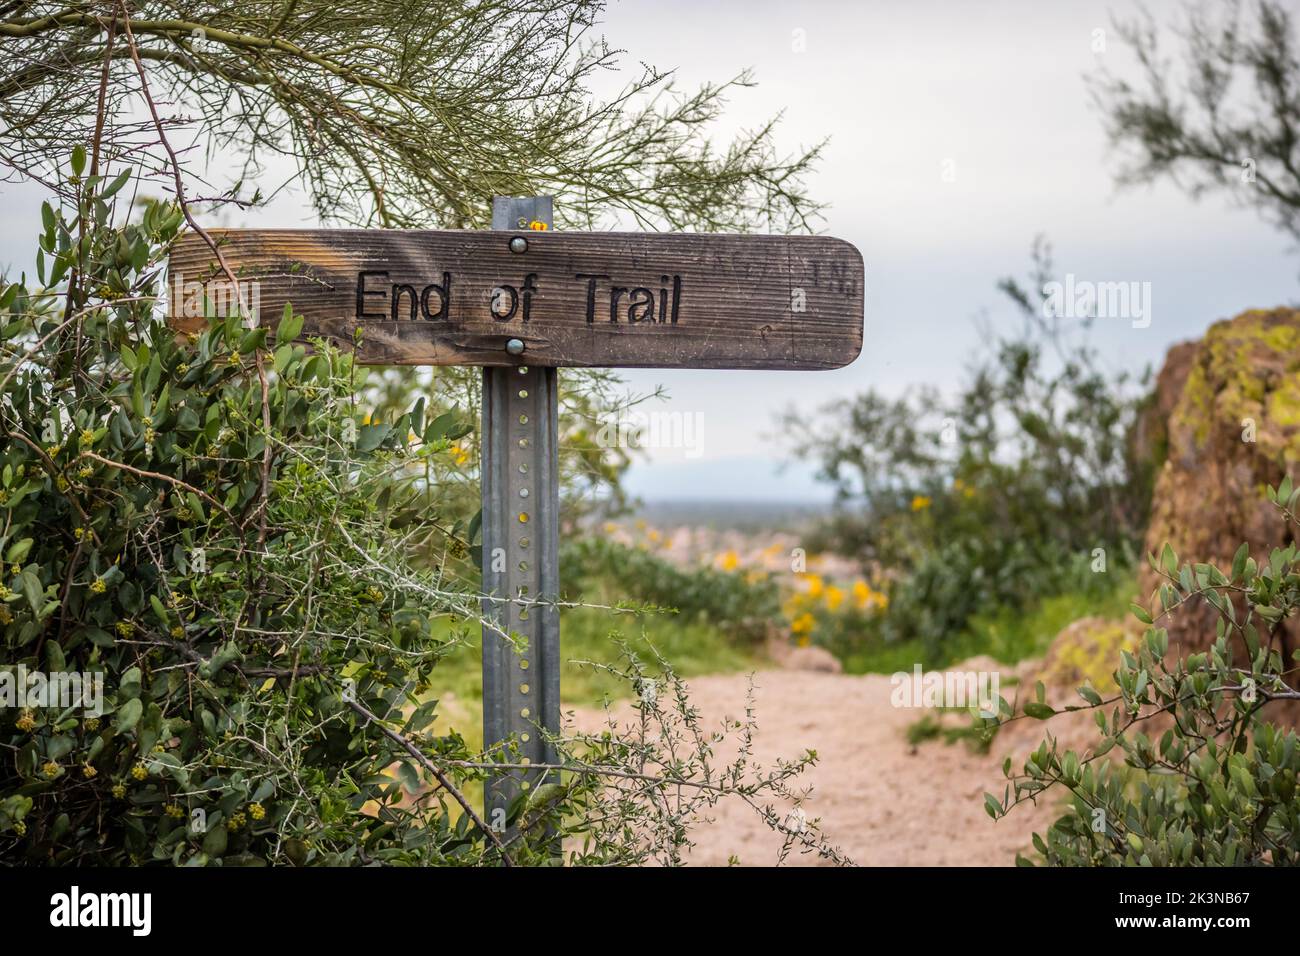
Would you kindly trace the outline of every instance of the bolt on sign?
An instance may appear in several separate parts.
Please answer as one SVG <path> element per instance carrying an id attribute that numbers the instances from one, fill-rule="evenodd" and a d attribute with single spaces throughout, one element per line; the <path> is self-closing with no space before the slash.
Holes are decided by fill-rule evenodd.
<path id="1" fill-rule="evenodd" d="M 632 367 L 817 370 L 845 366 L 858 356 L 863 340 L 864 264 L 851 244 L 830 237 L 553 232 L 550 197 L 497 197 L 491 231 L 302 230 L 215 230 L 210 233 L 239 282 L 234 289 L 200 235 L 182 236 L 169 262 L 169 322 L 184 330 L 199 329 L 209 313 L 227 317 L 236 306 L 264 317 L 278 317 L 288 302 L 304 319 L 302 339 L 328 339 L 366 365 L 482 365 L 482 516 L 484 739 L 491 758 L 503 768 L 485 787 L 485 823 L 507 835 L 529 795 L 558 764 L 553 739 L 560 725 L 558 397 L 558 367 Z"/>

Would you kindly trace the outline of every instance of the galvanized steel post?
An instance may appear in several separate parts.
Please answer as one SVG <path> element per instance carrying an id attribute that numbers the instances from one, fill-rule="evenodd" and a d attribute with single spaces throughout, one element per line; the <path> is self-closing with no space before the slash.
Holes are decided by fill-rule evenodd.
<path id="1" fill-rule="evenodd" d="M 484 626 L 482 655 L 484 744 L 493 759 L 504 763 L 551 764 L 557 757 L 546 736 L 558 732 L 560 717 L 559 685 L 558 542 L 559 533 L 558 418 L 557 369 L 532 367 L 522 339 L 511 339 L 505 348 L 518 365 L 482 368 L 482 565 Z M 551 197 L 495 197 L 491 228 L 512 233 L 501 240 L 524 261 L 528 258 L 528 235 L 540 225 L 553 226 Z M 522 790 L 538 786 L 545 778 L 543 771 L 513 770 L 492 774 L 484 791 L 488 825 L 504 830 L 508 805 Z"/>

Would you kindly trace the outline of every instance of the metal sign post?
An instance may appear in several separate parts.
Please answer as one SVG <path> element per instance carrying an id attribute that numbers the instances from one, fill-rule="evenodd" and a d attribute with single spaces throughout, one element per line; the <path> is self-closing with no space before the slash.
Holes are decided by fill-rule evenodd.
<path id="1" fill-rule="evenodd" d="M 482 368 L 482 576 L 485 597 L 482 653 L 484 745 L 493 759 L 508 763 L 555 763 L 556 753 L 547 736 L 558 732 L 560 719 L 560 680 L 558 543 L 559 517 L 557 368 L 528 366 L 522 340 L 507 341 L 507 352 L 519 355 L 519 366 Z M 492 229 L 516 231 L 508 246 L 521 260 L 520 273 L 527 273 L 528 231 L 537 223 L 549 229 L 553 223 L 551 197 L 495 198 Z M 524 789 L 541 783 L 544 773 L 518 770 L 491 775 L 485 788 L 485 818 L 490 826 L 503 830 L 509 803 Z"/>

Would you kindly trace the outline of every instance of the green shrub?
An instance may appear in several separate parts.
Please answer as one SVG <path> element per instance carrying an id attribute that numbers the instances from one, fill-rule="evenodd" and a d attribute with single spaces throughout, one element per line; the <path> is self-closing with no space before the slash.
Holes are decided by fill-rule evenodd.
<path id="1" fill-rule="evenodd" d="M 1257 562 L 1242 545 L 1227 571 L 1206 563 L 1182 563 L 1168 546 L 1152 563 L 1164 579 L 1154 596 L 1157 615 L 1135 605 L 1134 614 L 1149 626 L 1136 653 L 1124 651 L 1114 677 L 1119 692 L 1105 700 L 1089 685 L 1078 690 L 1085 703 L 1067 710 L 1093 709 L 1102 739 L 1090 752 L 1062 751 L 1054 738 L 1048 737 L 1015 773 L 1009 757 L 1003 769 L 1010 782 L 1003 798 L 986 794 L 986 810 L 997 819 L 1017 804 L 1062 787 L 1070 796 L 1067 811 L 1033 843 L 1041 860 L 1052 865 L 1293 865 L 1300 862 L 1300 800 L 1296 800 L 1300 755 L 1296 732 L 1267 721 L 1265 708 L 1273 702 L 1300 700 L 1300 693 L 1286 682 L 1290 672 L 1280 653 L 1282 629 L 1300 607 L 1300 553 L 1294 543 Z M 1193 601 L 1207 603 L 1218 612 L 1217 639 L 1208 651 L 1168 662 L 1168 633 L 1159 623 L 1164 614 Z M 1295 512 L 1300 495 L 1289 478 L 1268 494 L 1292 526 L 1300 528 Z M 1044 700 L 1040 696 L 1024 708 L 1030 717 L 1048 719 L 1056 713 Z M 1143 732 L 1156 717 L 1162 720 L 1159 740 Z M 1124 754 L 1123 767 L 1105 758 L 1113 750 Z"/>
<path id="2" fill-rule="evenodd" d="M 389 572 L 380 557 L 400 542 L 437 535 L 453 551 L 459 544 L 422 500 L 401 460 L 446 457 L 449 422 L 424 422 L 422 405 L 393 422 L 364 423 L 353 398 L 358 372 L 336 351 L 267 342 L 267 327 L 247 328 L 239 315 L 211 319 L 201 334 L 180 337 L 156 320 L 164 252 L 183 221 L 176 205 L 148 204 L 138 222 L 114 226 L 111 201 L 126 179 L 80 178 L 84 152 L 77 151 L 67 205 L 45 204 L 36 280 L 3 286 L 3 446 L 0 473 L 5 569 L 0 618 L 4 664 L 42 671 L 96 673 L 104 680 L 103 716 L 86 716 L 79 707 L 0 712 L 0 737 L 13 755 L 0 770 L 0 851 L 7 860 L 52 863 L 355 861 L 470 857 L 478 837 L 440 817 L 404 808 L 398 778 L 385 775 L 400 749 L 340 696 L 383 716 L 409 703 L 447 646 L 428 640 L 432 617 L 473 612 L 473 592 Z M 302 319 L 285 312 L 274 339 L 288 344 Z M 431 717 L 427 708 L 412 711 L 404 729 L 417 735 Z M 453 738 L 437 744 L 446 755 L 469 757 Z"/>

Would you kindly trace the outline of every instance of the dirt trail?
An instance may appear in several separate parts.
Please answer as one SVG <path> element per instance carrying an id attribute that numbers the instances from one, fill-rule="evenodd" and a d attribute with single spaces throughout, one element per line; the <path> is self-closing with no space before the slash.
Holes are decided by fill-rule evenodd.
<path id="1" fill-rule="evenodd" d="M 804 780 L 815 788 L 805 807 L 809 817 L 820 817 L 827 837 L 859 865 L 1013 865 L 1016 852 L 1028 848 L 1032 831 L 1041 830 L 1056 816 L 1056 806 L 1023 806 L 996 823 L 983 810 L 983 793 L 1004 791 L 1001 762 L 1010 749 L 1017 768 L 1033 742 L 1024 734 L 1005 731 L 987 755 L 972 754 L 964 743 L 925 742 L 913 749 L 903 734 L 925 711 L 891 707 L 888 675 L 851 676 L 795 670 L 765 670 L 756 674 L 756 760 L 768 767 L 779 757 L 793 758 L 809 747 L 818 751 L 819 761 Z M 691 864 L 725 865 L 733 853 L 745 865 L 774 864 L 781 838 L 765 828 L 754 812 L 736 801 L 725 801 L 694 831 Z M 738 674 L 690 679 L 692 699 L 709 727 L 729 714 L 743 718 L 748 675 Z M 577 710 L 573 718 L 577 726 L 593 730 L 604 722 L 604 712 Z M 817 864 L 816 856 L 791 854 L 791 864 Z"/>

